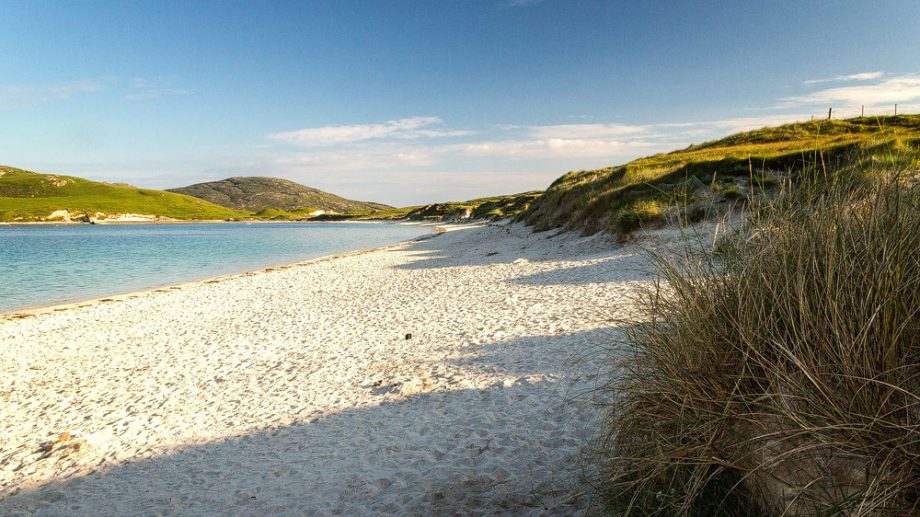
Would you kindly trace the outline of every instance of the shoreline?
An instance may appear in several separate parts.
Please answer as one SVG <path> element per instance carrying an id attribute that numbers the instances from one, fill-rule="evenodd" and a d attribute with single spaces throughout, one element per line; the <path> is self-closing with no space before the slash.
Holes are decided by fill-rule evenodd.
<path id="1" fill-rule="evenodd" d="M 245 277 L 304 266 L 320 262 L 385 250 L 431 239 L 448 231 L 444 225 L 430 226 L 433 231 L 428 235 L 408 240 L 371 248 L 363 248 L 353 251 L 323 256 L 291 263 L 287 263 L 236 273 L 221 275 L 177 283 L 167 283 L 138 290 L 60 303 L 54 302 L 43 305 L 26 307 L 7 311 L 0 311 L 0 321 L 14 319 L 22 319 L 36 316 L 42 314 L 67 311 L 88 306 L 127 300 L 154 293 L 180 290 L 204 284 L 217 283 L 236 278 Z M 330 221 L 329 223 L 341 223 L 338 221 Z M 417 226 L 428 226 L 423 223 Z"/>

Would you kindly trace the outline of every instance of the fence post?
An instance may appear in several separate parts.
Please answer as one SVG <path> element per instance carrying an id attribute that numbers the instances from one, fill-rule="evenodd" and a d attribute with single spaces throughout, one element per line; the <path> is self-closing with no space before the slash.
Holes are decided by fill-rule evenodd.
<path id="1" fill-rule="evenodd" d="M 831 120 L 832 114 L 832 108 L 829 108 L 828 113 L 828 120 Z"/>

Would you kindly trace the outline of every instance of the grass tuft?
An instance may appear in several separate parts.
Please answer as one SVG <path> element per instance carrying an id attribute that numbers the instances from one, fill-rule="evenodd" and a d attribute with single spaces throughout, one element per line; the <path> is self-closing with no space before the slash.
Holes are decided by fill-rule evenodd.
<path id="1" fill-rule="evenodd" d="M 920 509 L 920 237 L 920 187 L 914 174 L 880 171 L 876 154 L 845 170 L 850 174 L 803 179 L 769 200 L 751 199 L 743 226 L 712 249 L 698 246 L 679 254 L 661 252 L 654 256 L 661 280 L 641 298 L 642 319 L 626 327 L 625 354 L 609 389 L 614 400 L 609 425 L 607 476 L 602 485 L 611 511 L 631 515 L 908 515 Z M 899 167 L 913 158 L 890 158 L 881 161 Z"/>
<path id="2" fill-rule="evenodd" d="M 614 226 L 619 233 L 627 235 L 643 227 L 647 227 L 664 222 L 664 213 L 661 203 L 654 200 L 638 200 L 617 210 L 615 217 Z"/>

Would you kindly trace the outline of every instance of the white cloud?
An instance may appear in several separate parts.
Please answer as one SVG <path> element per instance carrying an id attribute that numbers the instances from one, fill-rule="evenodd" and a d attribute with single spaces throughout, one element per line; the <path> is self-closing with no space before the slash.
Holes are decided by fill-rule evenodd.
<path id="1" fill-rule="evenodd" d="M 79 94 L 99 92 L 105 89 L 113 79 L 108 78 L 88 79 L 44 85 L 16 85 L 0 86 L 0 109 L 12 109 L 36 106 L 50 102 L 67 100 Z"/>
<path id="2" fill-rule="evenodd" d="M 647 125 L 608 124 L 592 123 L 590 124 L 571 124 L 536 126 L 530 126 L 526 128 L 531 136 L 538 138 L 552 139 L 557 138 L 578 139 L 618 138 L 648 133 L 653 126 Z"/>
<path id="3" fill-rule="evenodd" d="M 509 158 L 536 159 L 566 157 L 578 158 L 583 157 L 609 157 L 645 151 L 654 146 L 654 142 L 642 140 L 609 140 L 601 138 L 548 138 L 533 140 L 498 140 L 477 142 L 459 145 L 455 148 L 464 154 L 475 156 L 493 156 Z"/>
<path id="4" fill-rule="evenodd" d="M 429 126 L 443 125 L 443 121 L 437 117 L 412 117 L 395 120 L 391 120 L 381 124 L 369 124 L 330 126 L 303 129 L 269 134 L 265 137 L 278 142 L 307 147 L 315 147 L 351 143 L 383 138 L 402 139 L 453 137 L 470 135 L 471 131 L 433 128 Z"/>
<path id="5" fill-rule="evenodd" d="M 574 158 L 587 157 L 613 157 L 647 151 L 659 143 L 659 139 L 667 136 L 658 131 L 656 125 L 641 125 L 589 123 L 585 124 L 564 124 L 537 126 L 503 125 L 497 127 L 504 132 L 501 139 L 483 140 L 447 146 L 445 151 L 471 156 L 486 156 L 516 159 L 536 159 L 570 157 Z"/>
<path id="6" fill-rule="evenodd" d="M 763 127 L 780 125 L 809 119 L 810 115 L 802 113 L 794 114 L 782 114 L 761 116 L 741 117 L 709 121 L 691 124 L 698 129 L 708 131 L 716 131 L 719 133 L 734 133 L 763 128 Z"/>
<path id="7" fill-rule="evenodd" d="M 267 155 L 267 164 L 287 170 L 295 170 L 301 172 L 341 172 L 391 169 L 434 165 L 437 161 L 435 156 L 438 150 L 422 146 L 416 146 L 381 144 L 370 144 L 346 149 L 315 152 L 299 152 Z"/>
<path id="8" fill-rule="evenodd" d="M 849 109 L 863 105 L 871 108 L 898 103 L 907 103 L 920 100 L 920 76 L 913 74 L 889 77 L 875 83 L 836 87 L 821 89 L 804 95 L 782 98 L 775 108 L 787 108 L 797 106 L 813 106 L 818 105 Z"/>
<path id="9" fill-rule="evenodd" d="M 872 80 L 880 78 L 884 75 L 884 72 L 878 71 L 873 72 L 865 72 L 846 75 L 839 75 L 834 77 L 810 80 L 805 81 L 802 83 L 807 85 L 834 82 L 861 81 Z"/>

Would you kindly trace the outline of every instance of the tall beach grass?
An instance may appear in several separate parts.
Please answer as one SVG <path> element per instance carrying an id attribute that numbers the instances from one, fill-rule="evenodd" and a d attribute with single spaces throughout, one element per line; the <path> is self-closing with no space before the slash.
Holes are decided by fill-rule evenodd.
<path id="1" fill-rule="evenodd" d="M 610 510 L 633 515 L 887 515 L 904 515 L 920 510 L 920 185 L 903 168 L 917 166 L 912 154 L 908 159 L 867 157 L 828 179 L 821 170 L 765 201 L 749 203 L 743 224 L 715 247 L 654 255 L 661 280 L 641 298 L 642 319 L 627 326 L 623 358 L 608 388 L 614 401 L 610 414 L 603 488 Z"/>

